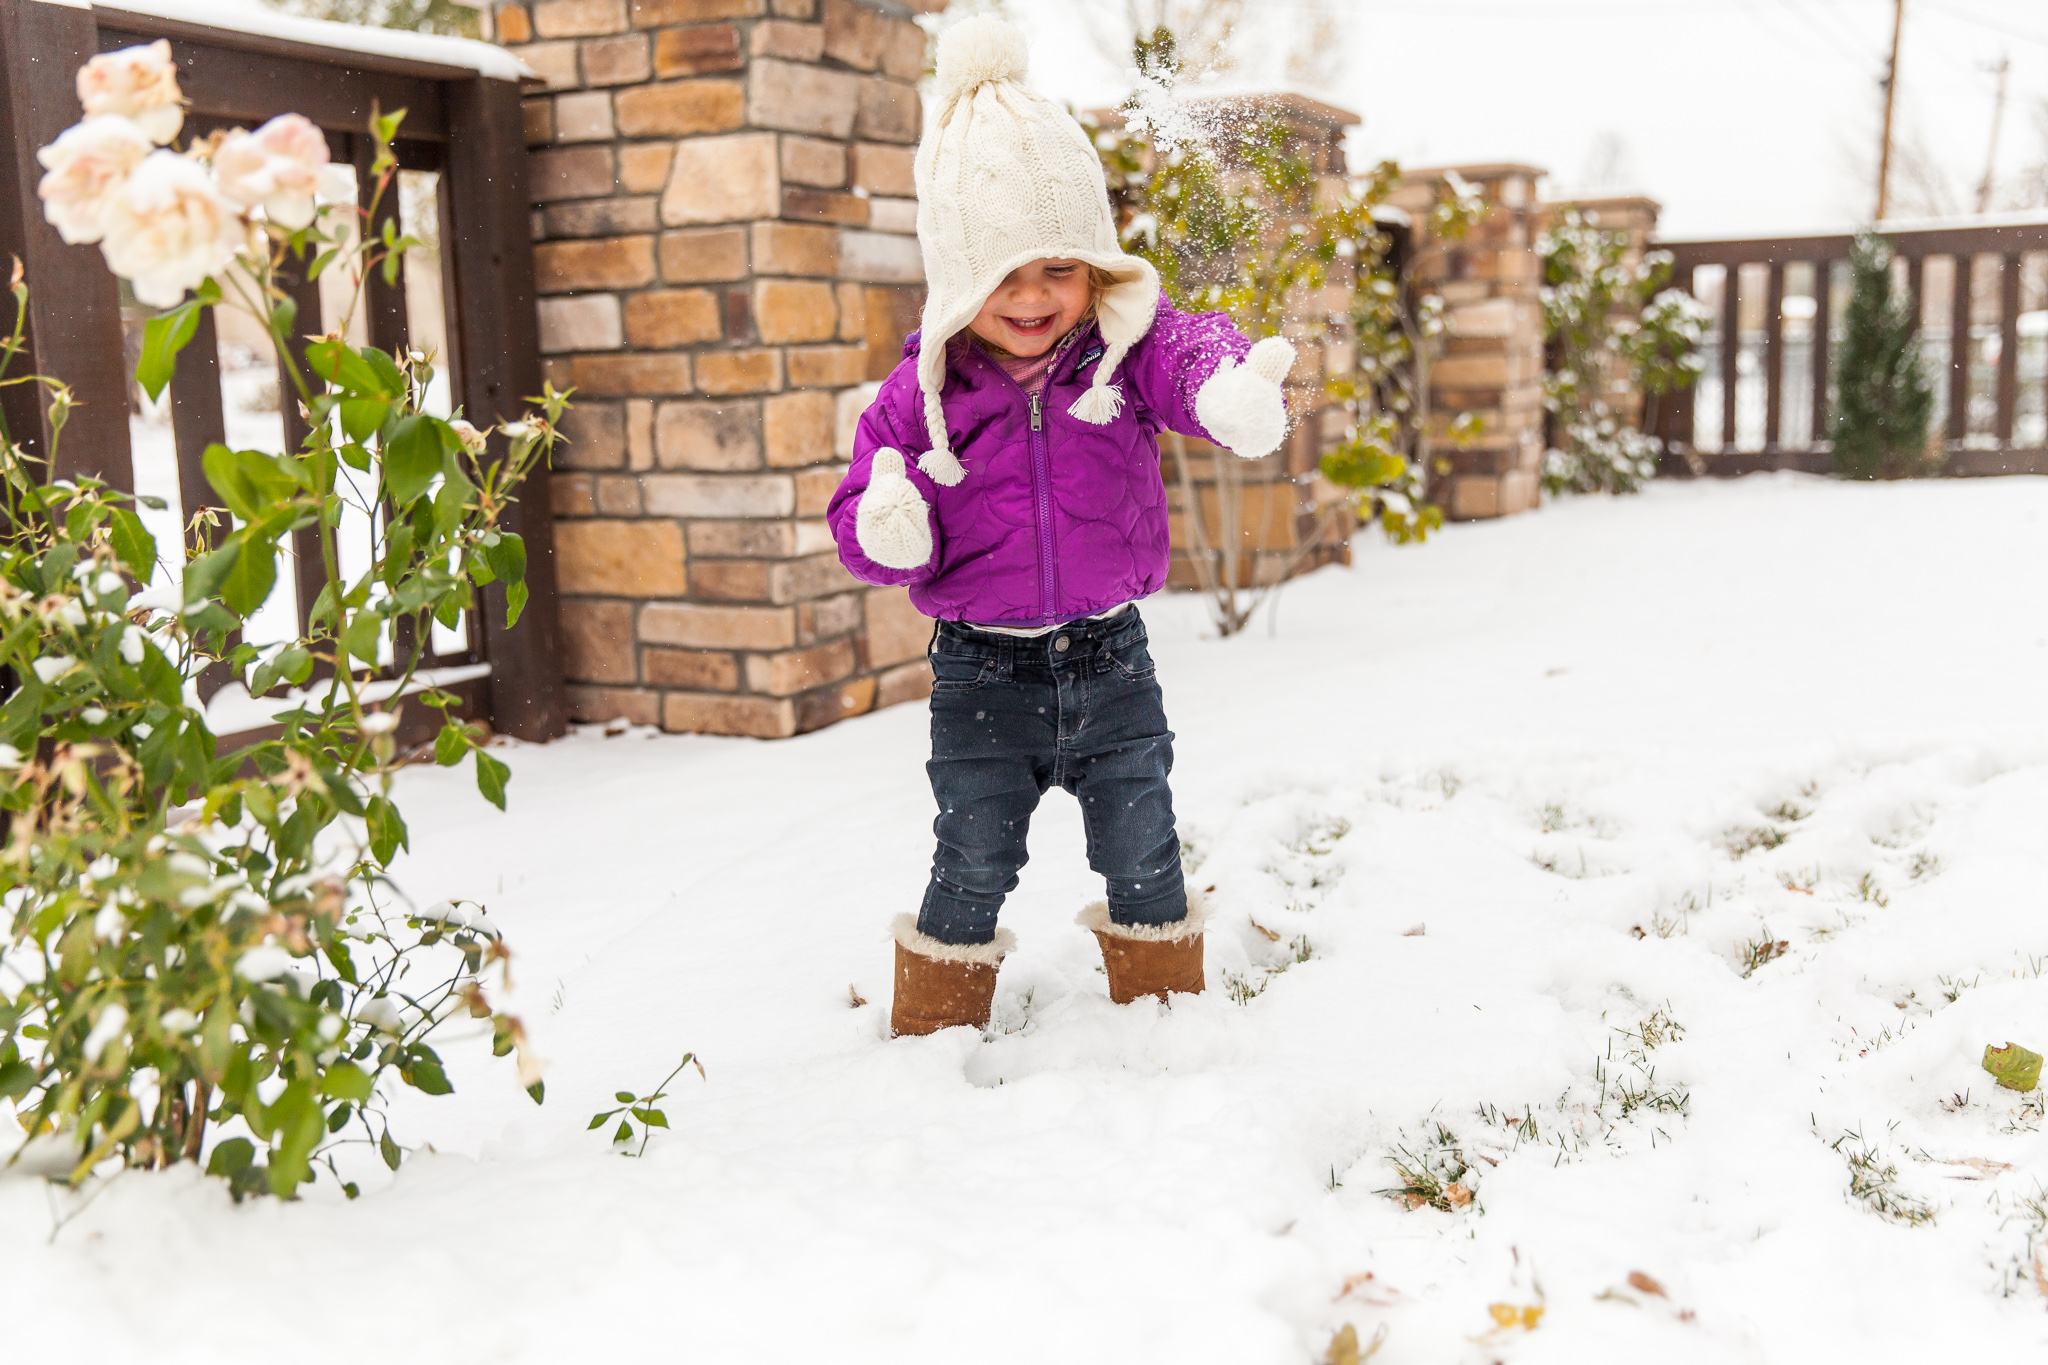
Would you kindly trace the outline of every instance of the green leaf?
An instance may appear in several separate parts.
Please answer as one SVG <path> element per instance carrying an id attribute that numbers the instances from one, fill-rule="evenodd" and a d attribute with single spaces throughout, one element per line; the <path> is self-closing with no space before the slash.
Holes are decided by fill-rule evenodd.
<path id="1" fill-rule="evenodd" d="M 372 1076 L 351 1062 L 339 1061 L 327 1068 L 321 1079 L 321 1092 L 328 1097 L 360 1103 L 370 1098 L 373 1087 Z"/>
<path id="2" fill-rule="evenodd" d="M 332 387 L 357 398 L 393 398 L 397 394 L 387 391 L 377 372 L 343 341 L 330 338 L 308 344 L 305 353 L 309 367 Z"/>
<path id="3" fill-rule="evenodd" d="M 112 508 L 110 534 L 112 546 L 116 554 L 140 583 L 146 586 L 153 575 L 156 561 L 156 547 L 154 538 L 147 530 L 138 516 L 127 508 Z"/>
<path id="4" fill-rule="evenodd" d="M 669 1124 L 664 1112 L 659 1109 L 646 1108 L 634 1110 L 635 1115 L 647 1126 L 651 1127 L 668 1128 Z"/>
<path id="5" fill-rule="evenodd" d="M 281 651 L 276 657 L 275 662 L 279 676 L 294 685 L 302 685 L 310 676 L 314 662 L 309 651 L 301 645 L 294 644 Z"/>
<path id="6" fill-rule="evenodd" d="M 374 666 L 378 661 L 378 649 L 382 623 L 375 613 L 367 610 L 359 610 L 352 618 L 342 640 L 343 645 L 349 654 L 367 664 Z"/>
<path id="7" fill-rule="evenodd" d="M 633 1135 L 630 1123 L 626 1120 L 622 1119 L 618 1128 L 614 1134 L 613 1139 L 614 1143 L 625 1143 L 630 1141 Z"/>
<path id="8" fill-rule="evenodd" d="M 359 354 L 363 360 L 377 375 L 385 393 L 392 396 L 404 395 L 407 387 L 404 375 L 391 356 L 379 349 L 367 346 L 360 349 Z"/>
<path id="9" fill-rule="evenodd" d="M 509 584 L 506 590 L 506 628 L 510 629 L 519 619 L 528 600 L 529 592 L 526 584 L 523 580 Z"/>
<path id="10" fill-rule="evenodd" d="M 401 1155 L 399 1149 L 391 1137 L 387 1129 L 379 1138 L 378 1146 L 379 1154 L 389 1169 L 396 1171 L 400 1165 Z"/>
<path id="11" fill-rule="evenodd" d="M 135 377 L 152 400 L 157 399 L 173 376 L 177 354 L 194 338 L 200 319 L 200 308 L 220 300 L 219 288 L 208 280 L 195 297 L 145 322 L 143 343 Z"/>
<path id="12" fill-rule="evenodd" d="M 211 1154 L 206 1168 L 208 1175 L 230 1177 L 248 1167 L 254 1156 L 254 1145 L 249 1139 L 236 1137 L 224 1140 L 216 1145 Z"/>
<path id="13" fill-rule="evenodd" d="M 222 599 L 231 610 L 246 618 L 263 605 L 275 585 L 277 548 L 274 542 L 252 536 L 239 536 L 243 548 L 223 578 L 218 590 Z"/>
<path id="14" fill-rule="evenodd" d="M 36 1068 L 29 1063 L 14 1059 L 0 1065 L 0 1097 L 12 1101 L 17 1101 L 36 1085 Z"/>
<path id="15" fill-rule="evenodd" d="M 594 1114 L 585 1131 L 594 1130 L 604 1125 L 617 1110 Z"/>
<path id="16" fill-rule="evenodd" d="M 486 561 L 497 578 L 509 584 L 523 579 L 526 563 L 526 552 L 522 537 L 512 532 L 500 532 L 495 544 L 488 544 L 483 548 Z"/>
<path id="17" fill-rule="evenodd" d="M 436 736 L 434 748 L 435 760 L 439 766 L 455 766 L 469 750 L 469 742 L 465 731 L 454 724 L 446 722 Z"/>
<path id="18" fill-rule="evenodd" d="M 390 410 L 390 403 L 380 398 L 347 398 L 338 405 L 343 429 L 352 442 L 359 442 L 366 439 L 380 429 Z"/>
<path id="19" fill-rule="evenodd" d="M 1996 1084 L 2007 1089 L 2024 1092 L 2035 1090 L 2040 1085 L 2043 1060 L 2041 1055 L 2009 1041 L 2003 1048 L 1986 1047 L 1982 1067 L 1993 1076 Z"/>
<path id="20" fill-rule="evenodd" d="M 442 449 L 439 423 L 435 419 L 420 415 L 412 415 L 399 419 L 383 446 L 383 475 L 385 491 L 400 508 L 409 507 L 428 487 L 442 466 Z"/>
<path id="21" fill-rule="evenodd" d="M 619 1091 L 615 1093 L 615 1099 L 623 1104 L 632 1104 L 639 1098 L 631 1092 Z"/>
<path id="22" fill-rule="evenodd" d="M 189 562 L 185 569 L 183 583 L 183 601 L 188 606 L 218 595 L 222 583 L 233 568 L 242 548 L 238 541 L 231 540 L 219 549 L 197 557 Z"/>
<path id="23" fill-rule="evenodd" d="M 526 1088 L 526 1091 L 535 1104 L 543 1104 L 545 1092 L 544 1081 L 538 1080 Z"/>
<path id="24" fill-rule="evenodd" d="M 510 775 L 508 767 L 480 748 L 475 750 L 476 766 L 476 779 L 479 791 L 501 811 L 505 809 L 505 785 Z"/>
<path id="25" fill-rule="evenodd" d="M 373 855 L 379 864 L 388 865 L 399 847 L 409 848 L 409 832 L 396 807 L 384 796 L 375 796 L 369 801 L 366 811 L 366 820 Z"/>
<path id="26" fill-rule="evenodd" d="M 452 1093 L 453 1089 L 439 1063 L 430 1061 L 416 1061 L 410 1069 L 409 1080 L 414 1087 L 429 1095 L 441 1095 Z"/>

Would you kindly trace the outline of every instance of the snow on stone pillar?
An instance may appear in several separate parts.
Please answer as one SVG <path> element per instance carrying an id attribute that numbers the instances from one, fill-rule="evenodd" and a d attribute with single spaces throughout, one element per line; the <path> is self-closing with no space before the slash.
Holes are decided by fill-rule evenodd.
<path id="1" fill-rule="evenodd" d="M 1540 299 L 1541 267 L 1533 247 L 1542 223 L 1535 185 L 1544 172 L 1530 166 L 1494 164 L 1408 172 L 1392 200 L 1425 226 L 1440 183 L 1451 170 L 1479 189 L 1490 211 L 1464 239 L 1439 252 L 1423 226 L 1414 250 L 1424 254 L 1413 277 L 1418 293 L 1440 293 L 1446 305 L 1446 332 L 1430 378 L 1435 468 L 1430 473 L 1430 496 L 1454 519 L 1489 518 L 1530 510 L 1537 507 L 1544 442 L 1543 392 L 1544 324 Z M 1462 447 L 1452 441 L 1448 425 L 1465 411 L 1477 414 L 1484 426 L 1477 439 Z"/>
<path id="2" fill-rule="evenodd" d="M 553 479 L 567 689 L 574 718 L 656 723 L 668 730 L 783 737 L 928 692 L 927 623 L 899 590 L 868 590 L 841 569 L 822 515 L 850 456 L 853 420 L 894 362 L 923 295 L 910 162 L 923 119 L 915 83 L 924 69 L 925 35 L 897 0 L 538 0 L 494 7 L 494 33 L 546 81 L 526 102 L 542 350 L 553 383 L 576 389 Z"/>

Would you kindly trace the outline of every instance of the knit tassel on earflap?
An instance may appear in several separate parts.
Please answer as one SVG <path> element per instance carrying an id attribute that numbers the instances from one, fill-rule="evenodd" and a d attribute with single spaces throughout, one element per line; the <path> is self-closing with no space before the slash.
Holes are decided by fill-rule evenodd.
<path id="1" fill-rule="evenodd" d="M 1069 408 L 1069 413 L 1083 421 L 1096 425 L 1106 425 L 1120 414 L 1124 401 L 1120 386 L 1102 384 L 1098 382 L 1083 393 Z"/>
<path id="2" fill-rule="evenodd" d="M 918 468 L 936 483 L 944 487 L 955 487 L 965 479 L 965 469 L 951 451 L 940 395 L 927 387 L 923 393 L 927 432 L 933 444 L 932 448 L 919 456 L 917 462 Z"/>
<path id="3" fill-rule="evenodd" d="M 1070 415 L 1094 425 L 1106 425 L 1120 415 L 1124 401 L 1121 386 L 1110 384 L 1110 377 L 1127 352 L 1129 344 L 1110 344 L 1096 369 L 1091 386 L 1068 409 Z"/>

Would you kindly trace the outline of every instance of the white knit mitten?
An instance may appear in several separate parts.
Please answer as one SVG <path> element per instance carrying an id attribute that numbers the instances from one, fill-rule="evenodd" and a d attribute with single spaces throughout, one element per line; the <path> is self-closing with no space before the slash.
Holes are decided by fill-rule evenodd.
<path id="1" fill-rule="evenodd" d="M 1195 409 L 1199 422 L 1228 449 L 1244 458 L 1259 458 L 1276 450 L 1285 434 L 1288 419 L 1280 384 L 1294 363 L 1295 348 L 1284 338 L 1269 337 L 1254 344 L 1241 366 L 1224 359 L 1196 394 Z"/>
<path id="2" fill-rule="evenodd" d="M 856 518 L 856 540 L 863 553 L 876 563 L 896 571 L 924 568 L 934 554 L 927 504 L 906 476 L 904 455 L 893 448 L 882 448 L 873 455 L 869 487 L 860 495 Z"/>

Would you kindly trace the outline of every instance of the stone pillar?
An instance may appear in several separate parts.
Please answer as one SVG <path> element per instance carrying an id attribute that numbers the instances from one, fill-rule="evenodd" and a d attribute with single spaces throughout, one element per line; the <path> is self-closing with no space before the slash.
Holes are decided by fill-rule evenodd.
<path id="1" fill-rule="evenodd" d="M 554 480 L 565 673 L 574 718 L 659 723 L 664 729 L 780 738 L 928 692 L 927 625 L 900 590 L 868 590 L 841 569 L 822 515 L 850 457 L 853 420 L 897 358 L 905 318 L 913 319 L 923 290 L 911 166 L 922 117 L 916 83 L 925 65 L 925 35 L 897 0 L 537 0 L 494 7 L 494 34 L 545 80 L 526 102 L 541 341 L 548 377 L 575 392 Z"/>
<path id="2" fill-rule="evenodd" d="M 1492 164 L 1449 168 L 1481 191 L 1491 210 L 1463 241 L 1441 244 L 1428 234 L 1429 212 L 1447 168 L 1410 172 L 1392 199 L 1416 222 L 1414 286 L 1418 294 L 1439 293 L 1446 304 L 1446 330 L 1430 374 L 1433 450 L 1430 495 L 1452 519 L 1489 518 L 1536 508 L 1545 441 L 1542 385 L 1545 331 L 1540 297 L 1541 270 L 1533 245 L 1542 225 L 1535 183 L 1545 172 L 1529 166 Z M 1461 447 L 1451 439 L 1450 424 L 1465 411 L 1477 414 L 1484 426 L 1476 439 Z"/>

